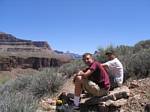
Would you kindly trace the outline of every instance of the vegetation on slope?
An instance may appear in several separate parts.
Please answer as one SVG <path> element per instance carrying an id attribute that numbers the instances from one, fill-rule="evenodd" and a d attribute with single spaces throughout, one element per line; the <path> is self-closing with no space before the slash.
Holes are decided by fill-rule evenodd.
<path id="1" fill-rule="evenodd" d="M 0 85 L 0 111 L 3 112 L 35 112 L 37 108 L 38 99 L 46 95 L 52 95 L 56 93 L 62 85 L 66 79 L 72 76 L 76 71 L 85 66 L 81 60 L 75 60 L 70 63 L 65 64 L 62 66 L 58 68 L 47 68 L 43 69 L 38 73 L 37 74 L 21 75 L 15 79 L 10 80 L 5 83 L 2 85 Z M 115 50 L 117 54 L 119 59 L 120 59 L 124 66 L 125 71 L 125 75 L 127 78 L 132 77 L 140 78 L 143 77 L 148 77 L 150 74 L 150 68 L 149 70 L 150 62 L 150 40 L 146 40 L 138 43 L 133 47 L 127 46 L 119 46 L 115 47 L 109 46 L 108 48 L 104 49 L 100 49 L 97 51 L 101 54 L 96 56 L 98 57 L 96 58 L 103 62 L 107 60 L 106 59 L 104 55 L 106 50 L 110 49 L 114 49 Z"/>

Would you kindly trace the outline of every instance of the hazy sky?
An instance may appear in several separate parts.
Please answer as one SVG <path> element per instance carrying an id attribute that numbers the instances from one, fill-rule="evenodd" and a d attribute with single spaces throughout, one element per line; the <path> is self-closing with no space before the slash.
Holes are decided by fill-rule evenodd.
<path id="1" fill-rule="evenodd" d="M 0 32 L 4 32 L 9 33 L 17 37 L 22 39 L 47 41 L 53 49 L 56 49 L 64 52 L 68 51 L 81 54 L 85 52 L 89 52 L 93 53 L 97 48 L 102 47 L 104 48 L 110 44 L 115 46 L 118 45 L 133 45 L 141 40 L 145 40 L 150 39 L 150 0 L 0 0 Z"/>

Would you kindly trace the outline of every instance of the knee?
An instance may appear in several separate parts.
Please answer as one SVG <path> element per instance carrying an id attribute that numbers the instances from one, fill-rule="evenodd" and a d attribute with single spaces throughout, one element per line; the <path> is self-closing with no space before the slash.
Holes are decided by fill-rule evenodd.
<path id="1" fill-rule="evenodd" d="M 76 76 L 75 78 L 75 82 L 82 82 L 82 76 Z"/>

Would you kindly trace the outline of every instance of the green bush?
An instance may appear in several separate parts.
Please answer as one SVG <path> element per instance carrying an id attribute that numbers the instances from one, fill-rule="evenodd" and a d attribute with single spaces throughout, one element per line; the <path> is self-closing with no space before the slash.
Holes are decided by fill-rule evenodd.
<path id="1" fill-rule="evenodd" d="M 105 49 L 104 48 L 100 48 L 99 47 L 98 52 L 95 57 L 96 59 L 97 60 L 101 62 L 102 63 L 106 62 L 107 60 L 105 54 Z"/>
<path id="2" fill-rule="evenodd" d="M 67 63 L 63 65 L 59 68 L 59 72 L 63 74 L 63 76 L 68 78 L 72 76 L 74 76 L 72 75 L 78 71 L 78 70 L 82 69 L 86 66 L 83 62 L 82 60 L 73 60 L 72 62 L 68 63 Z"/>
<path id="3" fill-rule="evenodd" d="M 104 49 L 105 48 L 99 48 L 98 51 L 98 55 L 96 55 L 96 59 L 102 63 L 106 62 L 107 60 L 106 56 L 105 55 L 106 51 L 112 50 L 116 50 L 115 49 L 112 45 L 109 45 L 109 46 Z"/>
<path id="4" fill-rule="evenodd" d="M 61 85 L 62 85 L 64 80 L 63 79 L 62 75 L 59 73 L 51 71 L 51 69 L 45 69 L 44 71 L 40 71 L 42 72 L 37 76 L 33 78 L 31 84 L 28 89 L 29 89 L 29 91 L 34 95 L 32 96 L 39 97 L 37 98 L 44 96 L 42 95 L 48 94 L 52 95 L 57 92 L 57 91 Z"/>
<path id="5" fill-rule="evenodd" d="M 149 70 L 150 64 L 150 40 L 145 40 L 147 41 L 141 41 L 138 43 L 134 45 L 136 46 L 130 47 L 132 46 L 127 46 L 121 45 L 116 47 L 108 46 L 106 49 L 100 48 L 98 52 L 99 52 L 99 55 L 97 55 L 97 59 L 101 62 L 105 62 L 107 61 L 105 56 L 105 52 L 108 50 L 114 50 L 117 56 L 122 63 L 124 68 L 124 73 L 125 79 L 132 77 L 139 78 L 141 78 L 146 77 L 150 75 L 150 68 Z"/>
<path id="6" fill-rule="evenodd" d="M 150 40 L 143 40 L 145 41 L 141 41 L 134 45 L 134 53 L 139 52 L 141 50 L 146 49 L 150 49 Z"/>
<path id="7" fill-rule="evenodd" d="M 67 78 L 71 77 L 71 76 L 79 70 L 85 67 L 86 66 L 83 62 L 82 60 L 74 60 L 70 63 L 67 63 L 58 68 L 47 68 L 43 69 L 38 73 L 33 75 L 29 75 L 19 76 L 17 79 L 13 80 L 13 79 L 6 82 L 2 85 L 0 85 L 0 112 L 35 112 L 37 108 L 37 105 L 38 99 L 47 94 L 51 95 L 55 94 Z M 96 58 L 100 61 L 105 63 L 106 59 L 105 54 L 106 50 L 114 50 L 116 53 L 119 59 L 122 63 L 124 67 L 125 75 L 126 78 L 136 76 L 136 78 L 146 77 L 150 75 L 150 68 L 149 70 L 150 64 L 150 54 L 149 41 L 143 41 L 145 42 L 140 42 L 133 47 L 127 46 L 123 46 L 123 45 L 115 47 L 109 45 L 106 49 L 100 48 L 99 51 L 98 51 L 100 55 L 96 55 Z"/>
<path id="8" fill-rule="evenodd" d="M 129 46 L 121 45 L 119 47 L 118 45 L 115 49 L 116 54 L 119 56 L 132 55 L 134 51 L 133 47 Z"/>
<path id="9" fill-rule="evenodd" d="M 50 69 L 45 69 L 38 74 L 32 75 L 28 75 L 20 76 L 14 80 L 10 80 L 4 84 L 2 85 L 0 85 L 0 112 L 35 112 L 37 108 L 37 101 L 40 99 L 37 99 L 47 94 L 52 95 L 57 92 L 57 91 L 64 81 L 62 76 L 61 73 L 56 72 L 56 70 L 52 68 L 48 68 Z"/>
<path id="10" fill-rule="evenodd" d="M 150 52 L 149 54 L 150 50 L 150 49 L 146 50 L 142 50 L 135 54 L 133 54 L 129 59 L 128 57 L 129 62 L 127 66 L 128 66 L 128 70 L 130 74 L 131 73 L 137 76 L 137 78 L 148 77 L 146 76 L 150 75 L 150 68 L 149 70 L 150 64 Z"/>
<path id="11" fill-rule="evenodd" d="M 6 93 L 0 96 L 0 112 L 35 112 L 37 107 L 37 103 L 34 99 L 33 96 L 27 93 L 16 92 L 18 93 L 12 92 L 14 93 L 7 93 L 6 95 Z"/>
<path id="12" fill-rule="evenodd" d="M 5 76 L 0 77 L 0 84 L 4 84 L 6 82 L 11 79 L 11 77 L 7 75 L 3 75 Z"/>

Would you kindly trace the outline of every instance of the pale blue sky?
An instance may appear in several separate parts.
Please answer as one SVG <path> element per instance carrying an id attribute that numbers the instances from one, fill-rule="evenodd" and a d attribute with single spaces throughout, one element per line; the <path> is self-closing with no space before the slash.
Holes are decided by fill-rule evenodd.
<path id="1" fill-rule="evenodd" d="M 100 47 L 105 47 L 111 44 L 115 46 L 118 45 L 133 45 L 141 40 L 145 40 L 150 39 L 150 0 L 0 0 L 0 32 L 4 32 L 9 33 L 17 37 L 22 39 L 47 41 L 53 49 L 56 49 L 64 52 L 68 51 L 81 54 L 85 52 L 90 52 L 92 53 Z"/>

